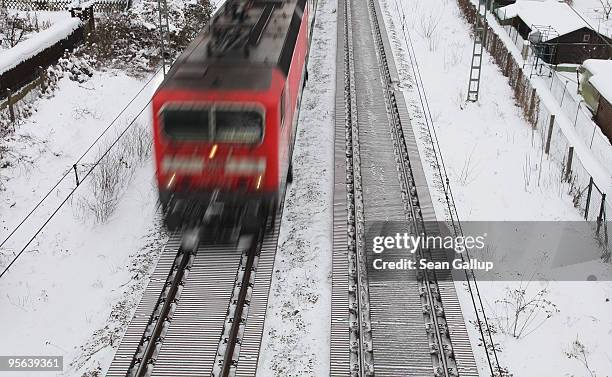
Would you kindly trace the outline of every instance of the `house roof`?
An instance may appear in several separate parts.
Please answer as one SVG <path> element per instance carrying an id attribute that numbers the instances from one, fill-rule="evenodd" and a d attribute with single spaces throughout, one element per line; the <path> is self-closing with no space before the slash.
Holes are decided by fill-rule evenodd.
<path id="1" fill-rule="evenodd" d="M 503 7 L 501 7 L 496 10 L 498 17 L 502 20 L 506 20 L 518 17 L 533 30 L 532 25 L 545 26 L 550 26 L 561 36 L 583 28 L 590 28 L 588 24 L 577 15 L 566 3 L 555 0 L 517 0 L 516 3 Z M 544 40 L 552 39 L 557 37 L 557 35 L 544 36 Z"/>
<path id="2" fill-rule="evenodd" d="M 583 62 L 583 67 L 590 72 L 592 76 L 589 80 L 591 84 L 608 102 L 612 104 L 612 60 L 588 59 Z"/>

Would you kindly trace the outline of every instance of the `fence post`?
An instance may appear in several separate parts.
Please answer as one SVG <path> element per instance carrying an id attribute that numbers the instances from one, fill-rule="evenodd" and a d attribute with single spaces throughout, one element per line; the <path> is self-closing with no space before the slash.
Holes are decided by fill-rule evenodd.
<path id="1" fill-rule="evenodd" d="M 90 33 L 94 31 L 95 29 L 94 10 L 94 8 L 93 3 L 87 10 L 89 21 L 88 19 L 90 29 Z"/>
<path id="2" fill-rule="evenodd" d="M 549 154 L 550 150 L 551 141 L 554 123 L 555 121 L 555 116 L 553 113 L 550 117 L 549 125 L 546 143 L 545 149 L 545 153 L 548 154 Z"/>
<path id="3" fill-rule="evenodd" d="M 504 76 L 509 77 L 509 72 L 511 61 L 511 54 L 512 53 L 508 52 L 506 58 L 506 63 L 504 71 Z"/>
<path id="4" fill-rule="evenodd" d="M 564 100 L 564 97 L 567 86 L 569 81 L 567 80 L 566 80 L 564 88 L 562 94 L 562 98 L 560 102 L 559 106 L 561 106 Z"/>
<path id="5" fill-rule="evenodd" d="M 533 112 L 535 104 L 536 90 L 534 87 L 532 90 L 530 101 L 529 109 L 528 113 L 530 120 L 533 119 Z"/>
<path id="6" fill-rule="evenodd" d="M 569 147 L 567 163 L 566 167 L 565 176 L 565 180 L 569 182 L 569 180 L 571 172 L 571 168 L 573 157 L 574 147 L 572 146 Z"/>
<path id="7" fill-rule="evenodd" d="M 599 214 L 597 220 L 597 233 L 599 233 L 603 220 L 605 217 L 605 202 L 606 194 L 604 193 L 602 193 L 602 197 Z"/>
<path id="8" fill-rule="evenodd" d="M 575 128 L 577 125 L 577 120 L 580 108 L 581 102 L 581 100 L 578 104 L 578 105 L 575 117 L 574 126 Z"/>
<path id="9" fill-rule="evenodd" d="M 6 92 L 7 94 L 7 100 L 9 112 L 9 116 L 12 123 L 16 122 L 15 121 L 15 114 L 13 106 L 12 92 L 10 88 L 7 88 Z"/>
<path id="10" fill-rule="evenodd" d="M 80 183 L 78 175 L 77 167 L 76 163 L 74 164 L 73 165 L 74 172 L 75 174 L 76 186 L 79 186 Z"/>
<path id="11" fill-rule="evenodd" d="M 41 88 L 42 91 L 45 91 L 46 87 L 46 78 L 45 71 L 40 65 L 37 70 L 38 70 L 39 80 L 39 84 Z"/>
<path id="12" fill-rule="evenodd" d="M 592 191 L 593 182 L 593 178 L 591 177 L 590 176 L 587 194 L 586 206 L 585 211 L 585 220 L 588 220 L 588 215 L 590 202 Z"/>

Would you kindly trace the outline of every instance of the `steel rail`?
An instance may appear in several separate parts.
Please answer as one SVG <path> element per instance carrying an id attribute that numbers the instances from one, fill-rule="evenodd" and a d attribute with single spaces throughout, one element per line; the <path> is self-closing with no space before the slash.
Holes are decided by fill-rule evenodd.
<path id="1" fill-rule="evenodd" d="M 371 343 L 367 341 L 366 336 L 370 328 L 364 318 L 369 320 L 369 298 L 367 276 L 364 280 L 361 270 L 360 255 L 363 251 L 363 195 L 360 176 L 359 144 L 355 118 L 357 114 L 355 101 L 354 72 L 352 50 L 353 40 L 352 36 L 350 3 L 345 0 L 344 8 L 345 80 L 345 111 L 347 126 L 347 160 L 347 196 L 349 200 L 349 227 L 354 227 L 353 239 L 356 257 L 354 266 L 349 262 L 349 267 L 354 274 L 353 280 L 357 286 L 355 290 L 357 316 L 358 338 L 358 371 L 353 362 L 352 374 L 361 376 L 374 375 L 374 367 Z M 418 234 L 425 232 L 424 223 L 405 143 L 388 63 L 375 5 L 373 0 L 368 0 L 370 28 L 374 36 L 376 54 L 383 83 L 384 101 L 387 108 L 387 117 L 391 125 L 394 145 L 393 152 L 397 158 L 401 179 L 401 185 L 409 196 L 408 200 L 403 199 L 407 217 L 411 220 L 414 231 Z M 436 279 L 435 274 L 424 271 L 420 281 L 427 301 L 423 311 L 431 321 L 429 329 L 434 338 L 435 346 L 432 346 L 431 355 L 437 355 L 438 365 L 434 364 L 434 375 L 448 377 L 457 375 L 456 365 L 452 357 L 452 349 L 445 318 L 442 322 L 437 316 L 444 317 L 441 301 L 435 299 L 440 296 L 435 291 Z M 424 256 L 423 250 L 418 250 L 419 255 Z M 366 361 L 369 354 L 371 364 Z M 364 306 L 364 301 L 368 301 Z"/>
<path id="2" fill-rule="evenodd" d="M 182 246 L 179 249 L 172 268 L 169 272 L 164 288 L 161 292 L 157 304 L 144 333 L 140 344 L 131 362 L 126 376 L 133 377 L 141 377 L 149 375 L 152 372 L 150 366 L 155 363 L 155 357 L 163 340 L 163 336 L 166 331 L 177 303 L 177 294 L 180 288 L 183 284 L 190 266 L 193 262 L 193 258 L 196 254 L 199 241 L 196 241 L 194 247 L 188 249 Z"/>
<path id="3" fill-rule="evenodd" d="M 348 152 L 347 165 L 347 177 L 350 188 L 347 188 L 347 196 L 349 215 L 348 220 L 352 229 L 353 242 L 349 247 L 349 276 L 352 280 L 351 293 L 351 312 L 355 315 L 356 323 L 350 325 L 352 330 L 350 335 L 353 344 L 357 343 L 357 347 L 351 354 L 352 359 L 356 357 L 357 361 L 351 361 L 352 366 L 352 375 L 365 376 L 374 376 L 373 355 L 371 341 L 371 330 L 369 308 L 369 293 L 367 279 L 367 269 L 363 262 L 365 256 L 364 243 L 364 216 L 363 189 L 361 177 L 361 164 L 359 148 L 359 136 L 357 118 L 356 89 L 355 84 L 351 6 L 349 0 L 344 0 L 344 50 L 345 84 L 345 102 L 346 118 L 345 122 Z"/>
<path id="4" fill-rule="evenodd" d="M 368 7 L 370 12 L 379 63 L 379 67 L 384 78 L 385 94 L 385 101 L 388 107 L 394 141 L 394 151 L 398 156 L 398 163 L 402 177 L 401 182 L 410 199 L 404 201 L 407 205 L 413 227 L 416 234 L 426 234 L 425 228 L 411 165 L 409 160 L 409 156 L 405 142 L 395 95 L 386 54 L 376 10 L 374 0 L 368 0 Z M 434 335 L 438 350 L 433 349 L 431 354 L 439 354 L 438 360 L 442 365 L 436 369 L 436 375 L 441 372 L 444 377 L 451 377 L 456 369 L 450 369 L 450 365 L 454 365 L 454 360 L 450 360 L 449 354 L 452 354 L 452 350 L 447 350 L 450 346 L 450 338 L 447 346 L 442 339 L 447 332 L 445 323 L 441 323 L 436 312 L 436 306 L 441 307 L 441 302 L 436 303 L 431 282 L 438 283 L 434 272 L 428 272 L 425 268 L 422 272 L 423 276 L 421 280 L 422 286 L 425 290 L 426 297 L 429 307 L 429 317 L 432 322 L 430 329 Z M 421 258 L 426 257 L 420 247 L 416 252 Z M 442 311 L 440 316 L 444 316 Z"/>
<path id="5" fill-rule="evenodd" d="M 236 346 L 239 341 L 239 331 L 243 321 L 242 317 L 245 305 L 247 303 L 248 289 L 251 285 L 251 278 L 254 266 L 254 262 L 261 248 L 263 240 L 263 235 L 265 231 L 262 226 L 258 231 L 256 236 L 254 236 L 246 254 L 246 261 L 240 287 L 240 291 L 237 298 L 231 327 L 223 360 L 221 375 L 223 377 L 230 377 L 231 368 L 234 364 L 234 353 Z"/>

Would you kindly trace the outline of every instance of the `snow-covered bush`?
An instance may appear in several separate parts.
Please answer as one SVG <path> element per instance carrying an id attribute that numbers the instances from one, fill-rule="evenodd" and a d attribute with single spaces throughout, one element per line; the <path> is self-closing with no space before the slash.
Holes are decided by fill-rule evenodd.
<path id="1" fill-rule="evenodd" d="M 596 377 L 596 373 L 589 364 L 588 357 L 590 353 L 586 346 L 577 338 L 571 345 L 571 349 L 564 352 L 566 356 L 570 359 L 574 359 L 580 362 L 586 370 L 589 376 Z"/>
<path id="2" fill-rule="evenodd" d="M 439 33 L 438 28 L 441 22 L 440 19 L 440 13 L 434 10 L 432 10 L 430 14 L 426 17 L 420 18 L 418 31 L 422 38 L 424 38 L 427 42 L 428 47 L 429 51 L 435 51 L 439 40 Z"/>
<path id="3" fill-rule="evenodd" d="M 151 149 L 151 134 L 149 128 L 135 122 L 119 140 L 115 146 L 107 145 L 101 148 L 99 153 L 102 158 L 97 166 L 93 168 L 87 185 L 91 189 L 84 194 L 78 202 L 78 206 L 82 210 L 84 215 L 91 215 L 97 223 L 103 223 L 107 221 L 116 209 L 123 194 L 130 183 L 136 168 L 150 157 Z"/>
<path id="4" fill-rule="evenodd" d="M 547 288 L 539 289 L 530 288 L 530 282 L 518 282 L 518 288 L 506 288 L 506 292 L 504 297 L 495 301 L 496 305 L 495 312 L 501 314 L 493 316 L 500 329 L 505 333 L 517 339 L 527 336 L 542 326 L 544 322 L 555 314 L 559 312 L 556 305 L 547 298 L 548 292 Z"/>
<path id="5" fill-rule="evenodd" d="M 126 12 L 102 15 L 96 22 L 96 29 L 88 37 L 87 43 L 80 51 L 90 54 L 100 66 L 124 69 L 132 73 L 137 73 L 149 71 L 158 66 L 160 59 L 160 34 L 158 29 L 159 19 L 157 1 L 142 1 Z M 170 38 L 169 43 L 165 46 L 169 55 L 174 56 L 181 52 L 184 48 L 208 22 L 212 13 L 212 6 L 208 0 L 203 0 L 196 2 L 185 2 L 181 0 L 168 0 L 168 6 Z"/>
<path id="6" fill-rule="evenodd" d="M 13 47 L 18 43 L 26 39 L 31 34 L 48 28 L 52 25 L 49 21 L 39 21 L 38 16 L 36 12 L 30 12 L 23 14 L 9 14 L 6 8 L 0 8 L 0 49 L 8 49 Z"/>

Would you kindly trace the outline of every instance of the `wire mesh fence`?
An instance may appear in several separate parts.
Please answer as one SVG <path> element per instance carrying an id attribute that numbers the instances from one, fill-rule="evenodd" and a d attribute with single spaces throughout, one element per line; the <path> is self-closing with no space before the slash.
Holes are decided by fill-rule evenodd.
<path id="1" fill-rule="evenodd" d="M 592 152 L 596 159 L 601 162 L 604 166 L 612 167 L 612 146 L 608 139 L 594 121 L 591 111 L 589 110 L 579 94 L 577 94 L 578 86 L 577 80 L 571 80 L 552 70 L 549 75 L 541 76 L 548 84 L 551 92 L 559 104 L 565 115 L 569 118 L 578 134 Z"/>
<path id="2" fill-rule="evenodd" d="M 508 77 L 516 101 L 522 109 L 526 120 L 532 125 L 542 143 L 543 152 L 554 162 L 561 171 L 560 180 L 568 184 L 575 206 L 587 221 L 595 221 L 596 226 L 595 233 L 608 250 L 612 245 L 608 237 L 608 228 L 612 227 L 607 220 L 612 215 L 612 200 L 605 193 L 611 187 L 599 187 L 583 161 L 585 157 L 568 138 L 556 115 L 542 100 L 532 84 L 530 71 L 524 71 L 526 57 L 520 63 L 510 52 L 504 41 L 489 25 L 485 46 L 504 75 Z M 604 145 L 598 134 L 599 128 L 593 133 L 594 123 L 583 110 L 583 105 L 570 95 L 566 84 L 551 70 L 551 83 L 553 95 L 559 102 L 564 101 L 561 107 L 564 114 L 557 115 L 566 116 L 572 120 L 577 133 L 593 153 L 593 156 L 606 166 L 612 166 L 612 153 L 609 149 L 609 142 L 605 140 L 608 146 Z M 456 0 L 469 23 L 475 17 L 476 9 L 471 0 Z M 517 34 L 509 34 L 510 38 L 521 51 L 525 43 L 523 39 Z"/>

